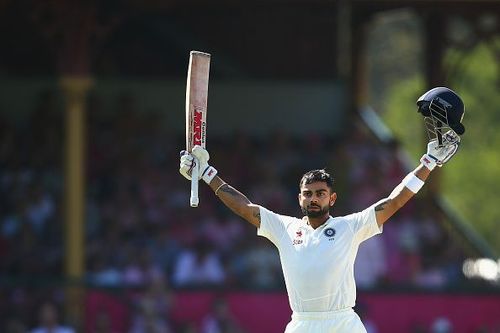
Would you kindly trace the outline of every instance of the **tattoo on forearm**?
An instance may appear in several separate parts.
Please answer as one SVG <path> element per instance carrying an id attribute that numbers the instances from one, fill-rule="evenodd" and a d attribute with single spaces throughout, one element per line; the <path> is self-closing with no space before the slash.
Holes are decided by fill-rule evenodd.
<path id="1" fill-rule="evenodd" d="M 236 189 L 229 185 L 226 185 L 220 189 L 219 194 L 220 192 L 219 198 L 223 201 L 225 205 L 238 215 L 243 216 L 244 213 L 248 204 L 251 204 L 247 197 Z"/>
<path id="2" fill-rule="evenodd" d="M 253 214 L 256 219 L 260 222 L 261 220 L 261 216 L 259 211 L 258 211 Z"/>
<path id="3" fill-rule="evenodd" d="M 382 202 L 375 207 L 375 211 L 381 211 L 385 209 L 385 207 L 389 202 L 389 200 L 386 200 Z"/>
<path id="4" fill-rule="evenodd" d="M 235 190 L 235 189 L 230 186 L 226 186 L 219 190 L 221 191 L 229 194 L 235 196 L 239 195 L 238 191 Z"/>

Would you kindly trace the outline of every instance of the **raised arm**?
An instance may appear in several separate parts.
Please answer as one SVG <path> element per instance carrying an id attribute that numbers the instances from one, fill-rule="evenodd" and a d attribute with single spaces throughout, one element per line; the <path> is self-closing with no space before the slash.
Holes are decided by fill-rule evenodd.
<path id="1" fill-rule="evenodd" d="M 259 206 L 255 205 L 243 194 L 230 185 L 225 182 L 219 177 L 216 169 L 208 164 L 209 156 L 208 152 L 199 146 L 195 146 L 191 154 L 184 151 L 181 154 L 179 172 L 187 179 L 191 180 L 191 170 L 195 167 L 199 167 L 199 176 L 211 187 L 214 192 L 225 205 L 235 213 L 255 226 L 260 228 L 260 211 Z"/>
<path id="2" fill-rule="evenodd" d="M 460 143 L 460 138 L 452 131 L 448 131 L 443 137 L 443 145 L 438 145 L 437 140 L 432 140 L 427 147 L 427 153 L 422 156 L 420 165 L 406 176 L 402 181 L 391 193 L 388 197 L 381 200 L 375 204 L 375 212 L 378 225 L 381 226 L 395 213 L 409 201 L 421 188 L 433 169 L 437 166 L 440 167 L 446 163 L 457 151 Z"/>
<path id="3" fill-rule="evenodd" d="M 375 210 L 377 222 L 379 226 L 383 225 L 387 220 L 410 200 L 418 191 L 432 171 L 422 164 L 420 164 L 416 169 L 406 176 L 403 180 L 391 193 L 388 197 L 381 200 L 375 205 Z"/>
<path id="4" fill-rule="evenodd" d="M 208 184 L 214 192 L 225 205 L 235 213 L 243 218 L 258 228 L 260 225 L 260 211 L 259 207 L 251 202 L 246 196 L 236 189 L 222 180 L 218 175 Z"/>

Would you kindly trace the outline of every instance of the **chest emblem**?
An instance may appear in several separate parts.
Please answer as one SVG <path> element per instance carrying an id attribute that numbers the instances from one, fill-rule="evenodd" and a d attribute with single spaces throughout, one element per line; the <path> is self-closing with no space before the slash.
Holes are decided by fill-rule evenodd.
<path id="1" fill-rule="evenodd" d="M 297 232 L 296 230 L 296 235 L 294 240 L 293 241 L 293 245 L 298 245 L 303 243 L 302 236 L 303 235 L 302 230 L 298 230 Z"/>
<path id="2" fill-rule="evenodd" d="M 330 239 L 328 240 L 333 240 L 334 237 L 336 233 L 335 229 L 334 229 L 330 227 L 326 228 L 323 232 L 326 237 Z"/>

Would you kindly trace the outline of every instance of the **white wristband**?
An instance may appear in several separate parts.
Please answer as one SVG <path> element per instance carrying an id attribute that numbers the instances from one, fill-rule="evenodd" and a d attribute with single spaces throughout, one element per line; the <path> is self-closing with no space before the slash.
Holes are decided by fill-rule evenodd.
<path id="1" fill-rule="evenodd" d="M 436 164 L 436 159 L 432 157 L 428 154 L 425 154 L 421 157 L 420 162 L 431 171 L 436 167 L 437 163 Z"/>
<path id="2" fill-rule="evenodd" d="M 402 184 L 411 191 L 411 192 L 416 193 L 422 188 L 425 183 L 425 182 L 420 179 L 411 172 L 402 180 Z"/>
<path id="3" fill-rule="evenodd" d="M 202 175 L 202 179 L 208 184 L 210 184 L 210 183 L 217 174 L 218 171 L 213 167 L 212 166 L 208 166 L 205 170 Z"/>

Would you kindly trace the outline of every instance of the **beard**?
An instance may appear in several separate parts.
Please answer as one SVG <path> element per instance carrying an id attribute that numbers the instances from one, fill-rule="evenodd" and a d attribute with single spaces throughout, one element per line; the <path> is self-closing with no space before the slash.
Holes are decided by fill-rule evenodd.
<path id="1" fill-rule="evenodd" d="M 316 218 L 329 214 L 330 207 L 328 205 L 324 207 L 316 206 L 312 206 L 313 207 L 317 207 L 320 209 L 316 210 L 310 210 L 310 208 L 311 206 L 305 207 L 301 207 L 302 211 L 304 215 L 310 218 Z"/>

